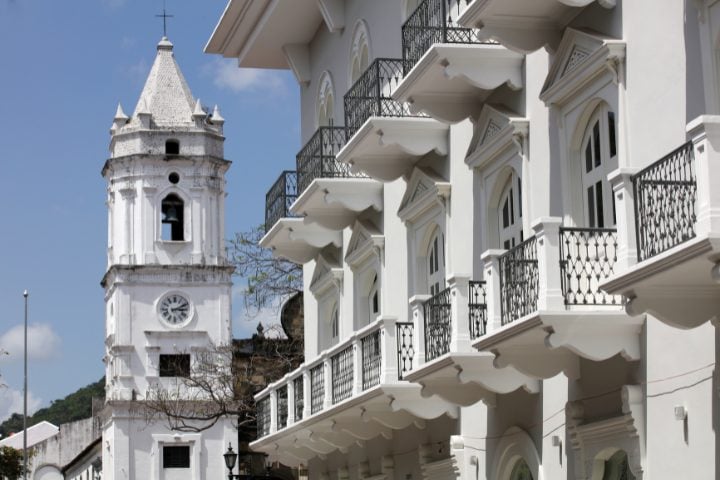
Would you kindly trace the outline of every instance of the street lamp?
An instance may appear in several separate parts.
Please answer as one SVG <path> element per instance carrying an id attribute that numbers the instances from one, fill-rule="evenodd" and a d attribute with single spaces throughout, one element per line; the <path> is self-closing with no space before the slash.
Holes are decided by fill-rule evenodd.
<path id="1" fill-rule="evenodd" d="M 233 449 L 230 443 L 227 452 L 223 455 L 227 469 L 228 467 L 228 479 L 231 480 L 261 480 L 259 479 L 271 480 L 270 475 L 270 466 L 266 467 L 264 476 L 253 475 L 252 471 L 248 472 L 248 465 L 241 460 L 238 468 L 239 472 L 238 474 L 232 473 L 239 456 Z M 251 455 L 263 455 L 262 453 L 252 452 L 248 451 L 246 452 L 238 452 L 244 457 Z"/>

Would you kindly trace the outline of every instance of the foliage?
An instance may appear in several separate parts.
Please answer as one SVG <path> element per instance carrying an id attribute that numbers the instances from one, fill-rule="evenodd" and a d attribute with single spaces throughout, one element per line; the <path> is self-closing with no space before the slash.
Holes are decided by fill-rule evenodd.
<path id="1" fill-rule="evenodd" d="M 255 404 L 253 396 L 270 383 L 279 379 L 287 372 L 297 367 L 302 361 L 302 339 L 269 338 L 274 332 L 256 334 L 250 339 L 237 340 L 231 345 L 210 346 L 203 352 L 197 355 L 190 376 L 177 378 L 172 387 L 167 388 L 157 384 L 150 389 L 144 401 L 135 402 L 137 411 L 142 412 L 149 423 L 161 418 L 173 431 L 196 432 L 208 429 L 224 417 L 236 418 L 239 437 L 246 441 L 253 438 L 255 433 Z"/>
<path id="2" fill-rule="evenodd" d="M 249 231 L 236 233 L 234 238 L 228 241 L 228 257 L 230 261 L 236 268 L 235 274 L 246 279 L 247 283 L 244 293 L 245 307 L 249 314 L 257 314 L 260 310 L 275 305 L 277 299 L 286 297 L 302 291 L 302 267 L 287 260 L 273 257 L 271 250 L 260 246 L 259 243 L 265 233 L 263 225 Z"/>
<path id="3" fill-rule="evenodd" d="M 21 451 L 8 446 L 0 447 L 0 478 L 5 478 L 9 480 L 15 480 L 21 478 L 24 472 L 23 463 L 23 456 Z"/>
<path id="4" fill-rule="evenodd" d="M 105 392 L 105 381 L 104 377 L 97 382 L 88 385 L 82 388 L 60 400 L 53 401 L 50 406 L 39 410 L 33 415 L 28 418 L 28 427 L 36 424 L 42 421 L 47 421 L 55 425 L 59 425 L 70 422 L 92 417 L 92 398 L 104 398 Z M 0 425 L 0 435 L 4 436 L 21 431 L 23 428 L 23 415 L 15 412 L 12 416 Z"/>

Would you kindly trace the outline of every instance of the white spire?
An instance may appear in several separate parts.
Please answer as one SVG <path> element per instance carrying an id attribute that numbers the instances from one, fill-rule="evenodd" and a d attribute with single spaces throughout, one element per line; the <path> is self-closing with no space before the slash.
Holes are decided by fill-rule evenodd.
<path id="1" fill-rule="evenodd" d="M 214 107 L 214 109 L 211 117 L 211 121 L 215 124 L 223 124 L 225 120 L 220 114 L 220 110 L 217 104 Z"/>
<path id="2" fill-rule="evenodd" d="M 154 124 L 160 127 L 167 126 L 172 126 L 192 123 L 194 101 L 186 81 L 173 55 L 173 44 L 164 36 L 157 46 L 157 55 L 150 71 L 136 108 L 135 113 L 151 113 Z"/>
<path id="3" fill-rule="evenodd" d="M 197 99 L 195 105 L 193 112 L 193 117 L 204 117 L 207 115 L 206 114 L 202 108 L 202 106 L 200 100 L 201 99 Z"/>
<path id="4" fill-rule="evenodd" d="M 116 121 L 122 120 L 127 121 L 128 119 L 127 115 L 125 114 L 121 105 L 121 103 L 118 103 L 118 104 L 114 119 Z"/>

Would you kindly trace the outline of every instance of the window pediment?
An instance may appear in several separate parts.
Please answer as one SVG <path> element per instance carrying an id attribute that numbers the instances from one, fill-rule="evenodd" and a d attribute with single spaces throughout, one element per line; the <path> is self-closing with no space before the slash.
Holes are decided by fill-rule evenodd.
<path id="1" fill-rule="evenodd" d="M 472 168 L 479 168 L 483 167 L 499 156 L 509 151 L 513 153 L 523 154 L 523 140 L 528 137 L 529 123 L 527 119 L 501 106 L 485 104 L 479 115 L 466 159 L 466 164 Z"/>
<path id="2" fill-rule="evenodd" d="M 539 98 L 547 105 L 566 103 L 572 95 L 590 81 L 603 74 L 610 74 L 617 84 L 618 78 L 617 66 L 625 57 L 625 42 L 620 40 L 605 36 L 593 31 L 568 28 L 560 43 L 553 63 L 547 76 Z"/>
<path id="3" fill-rule="evenodd" d="M 375 226 L 366 221 L 358 220 L 352 228 L 353 232 L 350 239 L 345 260 L 351 267 L 355 268 L 361 264 L 374 254 L 379 254 L 384 247 L 384 237 Z"/>
<path id="4" fill-rule="evenodd" d="M 450 183 L 446 181 L 431 171 L 424 168 L 419 167 L 414 169 L 409 181 L 399 209 L 398 214 L 404 222 L 412 222 L 420 215 L 450 196 L 451 187 Z"/>
<path id="5" fill-rule="evenodd" d="M 311 292 L 317 297 L 321 296 L 331 288 L 335 286 L 339 290 L 343 277 L 343 270 L 339 261 L 326 251 L 317 256 L 315 267 L 310 285 Z"/>

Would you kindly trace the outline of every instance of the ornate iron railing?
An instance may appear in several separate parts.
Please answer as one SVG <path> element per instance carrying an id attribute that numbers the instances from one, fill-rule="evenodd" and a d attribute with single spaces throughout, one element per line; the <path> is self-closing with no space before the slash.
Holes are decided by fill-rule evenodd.
<path id="1" fill-rule="evenodd" d="M 417 62 L 430 48 L 433 44 L 440 43 L 468 44 L 497 43 L 491 40 L 483 39 L 480 34 L 481 30 L 461 27 L 455 22 L 460 13 L 462 0 L 423 0 L 402 26 L 402 43 L 405 74 L 409 72 Z"/>
<path id="2" fill-rule="evenodd" d="M 469 301 L 468 305 L 469 309 L 469 328 L 471 340 L 478 338 L 486 333 L 487 318 L 486 281 L 470 281 L 468 296 Z"/>
<path id="3" fill-rule="evenodd" d="M 277 418 L 276 418 L 278 430 L 285 428 L 287 426 L 288 416 L 288 390 L 287 385 L 283 385 L 277 389 Z"/>
<path id="4" fill-rule="evenodd" d="M 414 344 L 414 324 L 411 322 L 397 322 L 396 326 L 397 352 L 398 358 L 398 379 L 403 380 L 406 374 L 413 370 L 413 363 L 415 355 Z"/>
<path id="5" fill-rule="evenodd" d="M 403 78 L 403 59 L 392 59 L 378 58 L 372 62 L 366 70 L 344 96 L 345 122 L 347 134 L 349 140 L 361 126 L 370 118 L 374 116 L 385 117 L 400 117 L 413 116 L 405 104 L 392 100 L 392 95 Z"/>
<path id="6" fill-rule="evenodd" d="M 452 316 L 451 297 L 451 288 L 446 288 L 435 295 L 425 302 L 424 306 L 425 328 L 425 349 L 426 361 L 430 361 L 443 355 L 449 351 L 450 345 Z"/>
<path id="7" fill-rule="evenodd" d="M 619 305 L 623 303 L 622 296 L 608 294 L 599 288 L 599 284 L 614 273 L 614 267 L 617 261 L 617 250 L 618 246 L 617 233 L 616 229 L 584 228 L 560 228 L 560 261 L 562 290 L 566 305 Z"/>
<path id="8" fill-rule="evenodd" d="M 324 370 L 324 364 L 319 364 L 310 370 L 311 401 L 311 415 L 323 410 L 325 393 Z"/>
<path id="9" fill-rule="evenodd" d="M 271 423 L 271 408 L 270 397 L 268 396 L 257 401 L 256 406 L 256 410 L 257 414 L 256 418 L 257 436 L 260 438 L 269 435 Z"/>
<path id="10" fill-rule="evenodd" d="M 303 376 L 299 376 L 293 380 L 294 404 L 294 415 L 295 423 L 303 419 L 304 403 L 304 381 Z"/>
<path id="11" fill-rule="evenodd" d="M 379 329 L 361 339 L 362 357 L 362 387 L 363 391 L 380 384 L 381 355 L 381 347 L 380 343 L 381 335 Z"/>
<path id="12" fill-rule="evenodd" d="M 346 143 L 346 132 L 344 127 L 320 127 L 295 157 L 298 175 L 298 194 L 302 194 L 312 181 L 318 178 L 336 178 L 361 177 L 365 175 L 351 173 L 349 165 L 341 163 L 336 160 L 336 155 Z"/>
<path id="13" fill-rule="evenodd" d="M 283 171 L 276 181 L 266 194 L 265 219 L 265 231 L 267 232 L 279 219 L 292 216 L 290 213 L 290 207 L 296 199 L 298 195 L 297 182 L 297 173 L 294 171 Z"/>
<path id="14" fill-rule="evenodd" d="M 501 324 L 505 325 L 537 310 L 537 305 L 539 290 L 539 279 L 536 238 L 533 236 L 502 255 L 499 260 L 501 297 Z"/>
<path id="15" fill-rule="evenodd" d="M 635 201 L 635 214 L 638 256 L 639 262 L 648 259 L 695 237 L 696 214 L 695 209 L 697 188 L 693 146 L 692 142 L 688 142 L 664 157 L 633 176 L 633 182 Z"/>
<path id="16" fill-rule="evenodd" d="M 350 346 L 331 357 L 332 391 L 332 403 L 334 404 L 351 397 L 352 393 L 353 379 L 353 347 Z"/>

